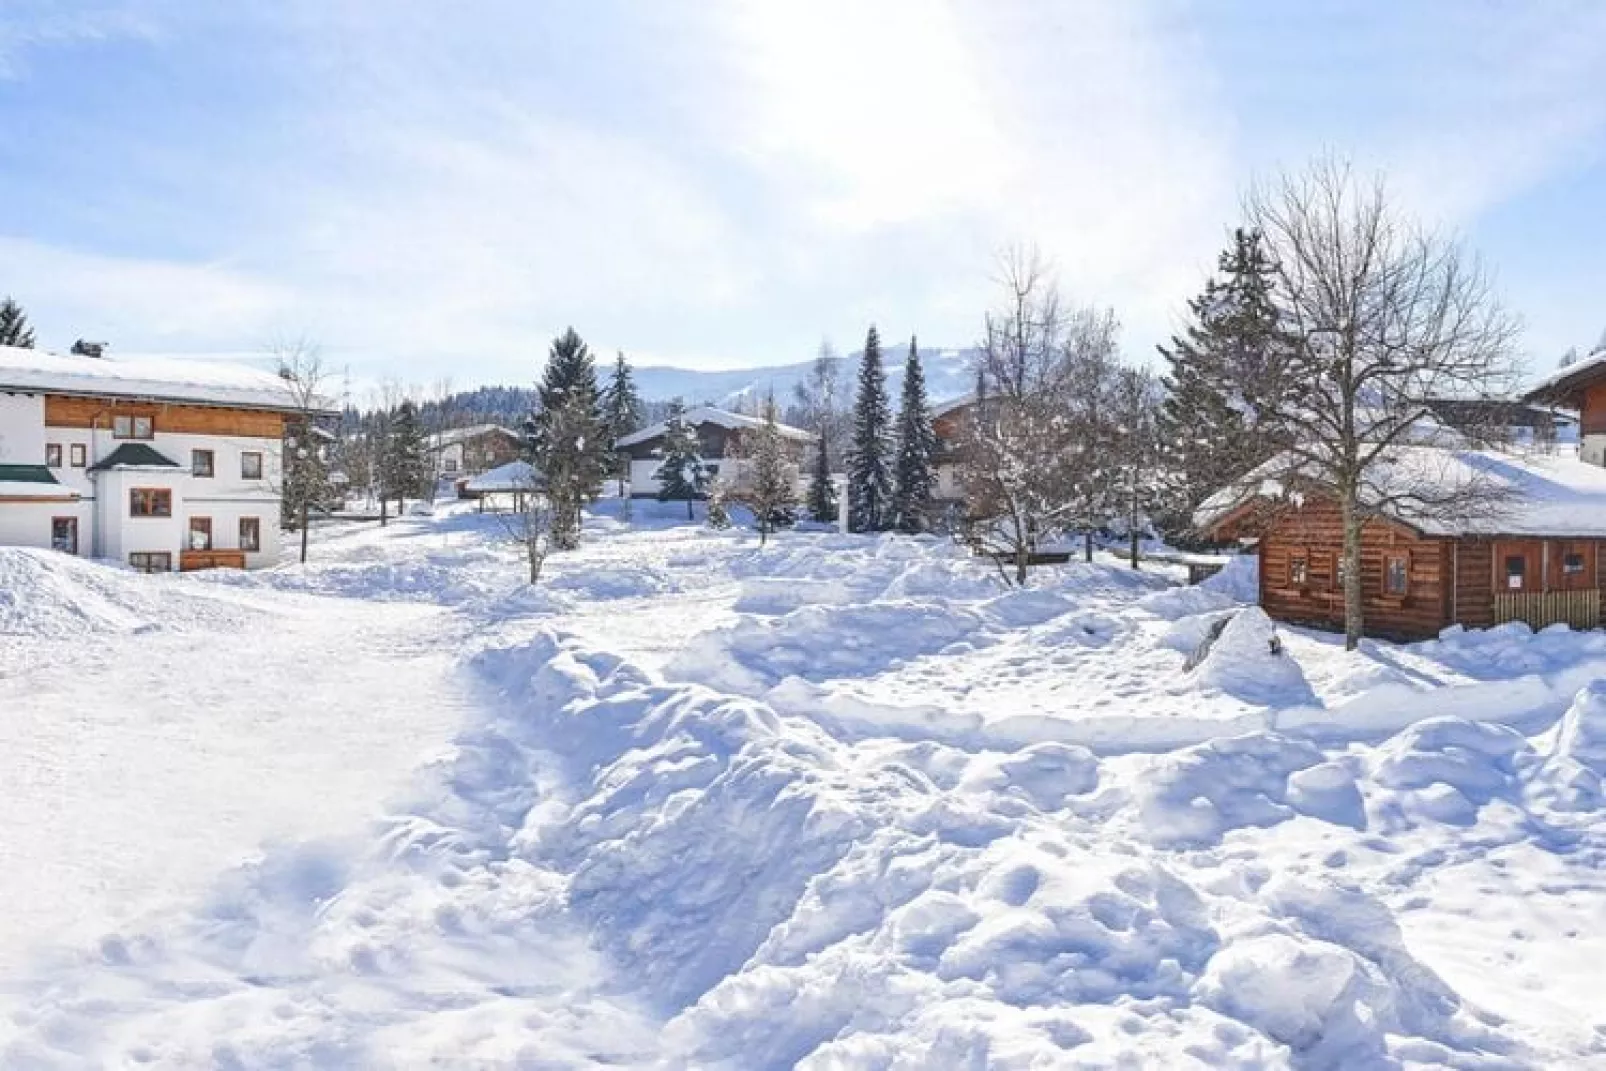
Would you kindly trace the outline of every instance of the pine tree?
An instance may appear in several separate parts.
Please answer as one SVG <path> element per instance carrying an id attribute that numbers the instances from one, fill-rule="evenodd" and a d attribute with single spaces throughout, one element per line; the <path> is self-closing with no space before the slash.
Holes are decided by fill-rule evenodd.
<path id="1" fill-rule="evenodd" d="M 790 471 L 778 425 L 777 410 L 774 398 L 769 396 L 763 406 L 763 424 L 757 434 L 753 455 L 751 477 L 741 497 L 752 511 L 760 534 L 761 546 L 765 544 L 770 533 L 781 527 L 788 527 L 795 522 L 795 505 L 794 474 Z"/>
<path id="2" fill-rule="evenodd" d="M 814 458 L 810 482 L 807 492 L 806 504 L 811 519 L 819 523 L 836 523 L 839 515 L 839 505 L 830 466 L 828 436 L 820 433 L 814 446 Z"/>
<path id="3" fill-rule="evenodd" d="M 706 493 L 710 474 L 701 455 L 701 447 L 696 428 L 687 422 L 684 402 L 678 398 L 671 402 L 661 449 L 663 461 L 654 476 L 660 484 L 659 501 L 686 501 L 688 521 L 694 518 L 692 503 Z"/>
<path id="4" fill-rule="evenodd" d="M 622 351 L 617 356 L 611 381 L 604 391 L 602 403 L 603 418 L 607 428 L 610 463 L 619 484 L 619 496 L 625 496 L 625 482 L 628 476 L 628 455 L 618 450 L 615 445 L 618 439 L 638 429 L 642 423 L 642 404 L 633 380 L 632 371 Z"/>
<path id="5" fill-rule="evenodd" d="M 400 513 L 407 498 L 423 498 L 431 494 L 426 437 L 417 407 L 411 400 L 403 400 L 390 421 L 384 461 L 384 487 L 389 497 L 396 499 Z"/>
<path id="6" fill-rule="evenodd" d="M 1162 462 L 1174 478 L 1175 488 L 1165 527 L 1173 533 L 1185 531 L 1197 503 L 1274 455 L 1281 445 L 1274 431 L 1258 422 L 1255 414 L 1277 408 L 1275 400 L 1294 389 L 1286 373 L 1288 345 L 1275 302 L 1275 270 L 1256 231 L 1239 229 L 1217 263 L 1220 276 L 1209 280 L 1203 293 L 1188 303 L 1194 323 L 1168 347 L 1158 347 L 1171 366 L 1161 418 Z"/>
<path id="7" fill-rule="evenodd" d="M 846 466 L 848 485 L 850 530 L 857 532 L 884 531 L 890 524 L 892 508 L 892 480 L 888 462 L 892 425 L 889 401 L 876 327 L 870 326 L 861 363 L 853 419 L 852 439 Z"/>
<path id="8" fill-rule="evenodd" d="M 925 530 L 929 523 L 931 502 L 936 486 L 935 460 L 938 442 L 930 414 L 922 366 L 919 361 L 917 341 L 911 338 L 903 383 L 898 435 L 898 450 L 894 474 L 894 488 L 891 519 L 894 527 L 903 532 L 916 533 Z"/>
<path id="9" fill-rule="evenodd" d="M 544 479 L 552 510 L 551 543 L 555 550 L 571 550 L 579 545 L 582 508 L 600 494 L 611 452 L 611 441 L 602 411 L 593 356 L 579 335 L 570 327 L 552 342 L 538 392 L 540 408 L 529 423 L 527 433 L 532 463 Z"/>
<path id="10" fill-rule="evenodd" d="M 732 527 L 727 504 L 729 496 L 728 486 L 722 477 L 716 476 L 710 482 L 706 515 L 706 522 L 709 528 L 716 530 L 724 530 Z"/>
<path id="11" fill-rule="evenodd" d="M 35 343 L 34 334 L 21 307 L 8 295 L 0 303 L 0 346 L 8 346 L 22 348 L 33 348 Z"/>

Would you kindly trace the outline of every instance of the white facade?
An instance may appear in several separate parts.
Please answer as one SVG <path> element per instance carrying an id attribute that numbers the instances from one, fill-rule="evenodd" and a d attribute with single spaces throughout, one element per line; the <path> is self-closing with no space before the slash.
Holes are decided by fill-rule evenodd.
<path id="1" fill-rule="evenodd" d="M 27 373 L 42 379 L 50 372 L 53 355 L 41 355 L 34 369 L 9 349 L 15 369 L 0 360 L 0 544 L 65 549 L 69 536 L 78 555 L 130 563 L 130 555 L 165 555 L 169 568 L 178 569 L 186 550 L 243 551 L 247 568 L 277 563 L 280 552 L 280 483 L 282 440 L 277 436 L 179 433 L 163 429 L 164 414 L 197 405 L 259 413 L 268 408 L 254 396 L 233 400 L 186 397 L 186 392 L 221 390 L 214 385 L 169 384 L 172 400 L 123 395 L 111 381 L 105 396 L 106 411 L 151 413 L 149 427 L 124 427 L 122 438 L 110 418 L 92 428 L 46 425 L 48 389 L 14 384 L 6 376 Z M 156 502 L 155 516 L 138 515 L 136 500 Z M 95 397 L 74 382 L 73 397 Z M 210 453 L 210 476 L 196 462 Z"/>

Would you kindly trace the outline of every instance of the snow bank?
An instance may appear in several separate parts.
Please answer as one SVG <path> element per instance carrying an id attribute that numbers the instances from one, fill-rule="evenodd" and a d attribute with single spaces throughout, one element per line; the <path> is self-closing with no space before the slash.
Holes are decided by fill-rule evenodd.
<path id="1" fill-rule="evenodd" d="M 1275 624 L 1259 607 L 1249 607 L 1236 614 L 1214 641 L 1193 674 L 1198 687 L 1218 691 L 1250 704 L 1271 707 L 1285 707 L 1314 702 L 1315 697 L 1299 665 L 1282 647 Z"/>
<path id="2" fill-rule="evenodd" d="M 1136 794 L 1142 835 L 1153 844 L 1167 848 L 1217 845 L 1228 831 L 1249 826 L 1271 826 L 1294 817 L 1296 809 L 1289 801 L 1289 775 L 1317 765 L 1325 756 L 1311 744 L 1269 733 L 1258 733 L 1217 740 L 1157 758 L 1140 781 Z"/>
<path id="3" fill-rule="evenodd" d="M 1538 795 L 1553 807 L 1568 811 L 1593 811 L 1606 806 L 1606 682 L 1596 681 L 1581 689 L 1563 717 L 1553 746 L 1532 776 Z"/>
<path id="4" fill-rule="evenodd" d="M 1237 603 L 1254 604 L 1259 600 L 1259 558 L 1255 555 L 1241 555 L 1229 559 L 1224 568 L 1198 585 L 1201 590 L 1224 596 Z"/>
<path id="5" fill-rule="evenodd" d="M 238 620 L 247 609 L 206 597 L 206 591 L 192 588 L 187 577 L 135 573 L 118 566 L 32 548 L 0 547 L 0 636 L 63 638 L 85 635 L 131 633 L 161 629 L 218 628 Z"/>

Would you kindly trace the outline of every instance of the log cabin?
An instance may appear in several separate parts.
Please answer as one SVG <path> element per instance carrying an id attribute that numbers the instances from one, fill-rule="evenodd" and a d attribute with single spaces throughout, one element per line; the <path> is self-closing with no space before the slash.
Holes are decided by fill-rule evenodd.
<path id="1" fill-rule="evenodd" d="M 145 358 L 126 360 L 0 346 L 0 544 L 47 548 L 80 556 L 115 560 L 139 570 L 155 572 L 227 566 L 254 567 L 277 563 L 280 543 L 280 473 L 286 423 L 301 413 L 285 381 L 264 370 L 205 361 Z"/>
<path id="2" fill-rule="evenodd" d="M 1400 449 L 1396 466 L 1407 478 L 1498 489 L 1500 502 L 1455 518 L 1436 517 L 1402 508 L 1382 510 L 1362 528 L 1361 579 L 1365 635 L 1394 640 L 1429 639 L 1452 624 L 1478 628 L 1519 620 L 1537 629 L 1560 622 L 1575 628 L 1600 627 L 1606 579 L 1606 468 L 1571 456 L 1413 446 Z M 1196 522 L 1216 539 L 1255 541 L 1260 558 L 1259 603 L 1273 619 L 1331 630 L 1344 628 L 1342 530 L 1337 503 L 1316 494 L 1294 494 L 1254 477 L 1213 497 L 1196 514 Z"/>

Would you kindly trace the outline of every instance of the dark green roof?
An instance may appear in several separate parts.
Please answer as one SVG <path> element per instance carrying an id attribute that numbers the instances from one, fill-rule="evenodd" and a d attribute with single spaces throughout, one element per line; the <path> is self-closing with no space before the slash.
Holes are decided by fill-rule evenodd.
<path id="1" fill-rule="evenodd" d="M 120 445 L 109 455 L 91 467 L 90 471 L 97 471 L 122 467 L 162 467 L 179 468 L 178 463 L 166 457 L 147 444 L 138 442 L 128 442 Z"/>
<path id="2" fill-rule="evenodd" d="M 47 466 L 40 465 L 0 464 L 0 482 L 36 483 L 54 485 L 59 484 Z"/>

